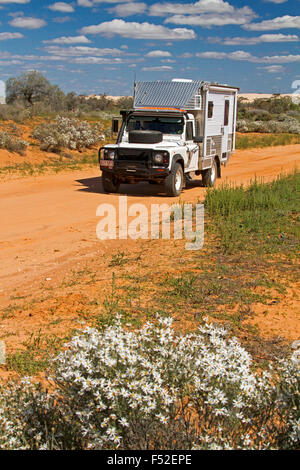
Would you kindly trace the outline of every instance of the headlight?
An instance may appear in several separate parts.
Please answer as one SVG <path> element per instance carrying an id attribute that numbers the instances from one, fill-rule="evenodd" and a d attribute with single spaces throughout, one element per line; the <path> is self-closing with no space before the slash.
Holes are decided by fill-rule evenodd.
<path id="1" fill-rule="evenodd" d="M 168 165 L 169 161 L 169 153 L 167 152 L 163 152 L 159 153 L 153 153 L 152 159 L 153 157 L 153 163 L 156 165 Z"/>
<path id="2" fill-rule="evenodd" d="M 164 158 L 163 154 L 159 153 L 153 155 L 153 159 L 154 163 L 158 165 L 162 165 L 164 162 Z"/>
<path id="3" fill-rule="evenodd" d="M 108 157 L 110 160 L 114 160 L 115 158 L 115 151 L 113 150 L 108 152 Z"/>
<path id="4" fill-rule="evenodd" d="M 107 149 L 105 149 L 104 152 L 104 157 L 105 159 L 114 160 L 115 158 L 115 150 Z"/>

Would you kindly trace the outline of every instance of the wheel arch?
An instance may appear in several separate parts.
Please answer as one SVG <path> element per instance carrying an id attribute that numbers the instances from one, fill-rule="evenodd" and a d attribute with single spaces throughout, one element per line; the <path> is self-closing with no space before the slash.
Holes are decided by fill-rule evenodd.
<path id="1" fill-rule="evenodd" d="M 173 167 L 175 163 L 177 163 L 181 164 L 183 171 L 184 173 L 184 160 L 182 155 L 180 154 L 175 154 L 172 159 L 172 164 L 171 168 Z"/>
<path id="2" fill-rule="evenodd" d="M 217 178 L 221 178 L 221 161 L 219 156 L 217 155 L 216 154 L 215 159 L 217 166 Z"/>

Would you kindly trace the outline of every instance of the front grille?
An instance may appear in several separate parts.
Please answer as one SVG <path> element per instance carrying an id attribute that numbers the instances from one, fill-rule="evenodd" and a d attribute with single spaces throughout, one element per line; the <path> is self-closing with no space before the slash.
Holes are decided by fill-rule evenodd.
<path id="1" fill-rule="evenodd" d="M 149 150 L 141 149 L 118 149 L 118 161 L 135 162 L 140 163 L 144 163 L 149 161 L 150 157 L 150 152 Z"/>

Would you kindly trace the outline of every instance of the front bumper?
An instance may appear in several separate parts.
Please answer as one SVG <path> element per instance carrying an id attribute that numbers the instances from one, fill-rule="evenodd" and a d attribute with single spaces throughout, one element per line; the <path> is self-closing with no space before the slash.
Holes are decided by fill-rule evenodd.
<path id="1" fill-rule="evenodd" d="M 101 152 L 104 148 L 99 149 L 99 160 L 100 170 L 113 174 L 121 181 L 128 182 L 151 180 L 161 180 L 166 178 L 170 172 L 168 168 L 161 166 L 157 167 L 152 165 L 150 152 L 146 152 L 141 149 L 140 160 L 135 159 L 136 155 L 129 155 L 127 150 L 127 155 L 122 154 L 121 152 L 117 152 L 117 159 L 109 161 L 101 159 Z"/>

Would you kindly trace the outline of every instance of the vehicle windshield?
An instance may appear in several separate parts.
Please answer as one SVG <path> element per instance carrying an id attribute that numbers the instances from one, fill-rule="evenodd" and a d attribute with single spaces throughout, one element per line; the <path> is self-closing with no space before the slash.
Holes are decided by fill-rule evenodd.
<path id="1" fill-rule="evenodd" d="M 184 121 L 182 117 L 163 117 L 155 116 L 151 117 L 147 116 L 131 116 L 127 122 L 126 132 L 134 130 L 142 130 L 159 131 L 165 134 L 183 135 L 184 127 Z"/>

